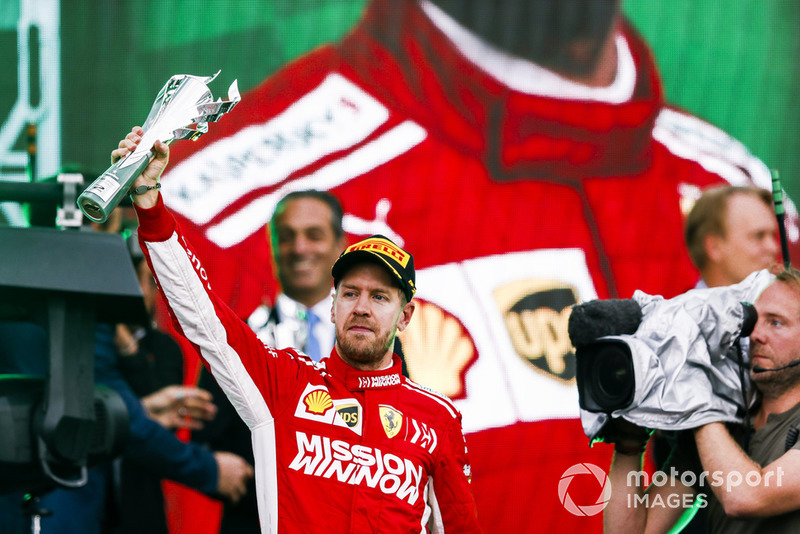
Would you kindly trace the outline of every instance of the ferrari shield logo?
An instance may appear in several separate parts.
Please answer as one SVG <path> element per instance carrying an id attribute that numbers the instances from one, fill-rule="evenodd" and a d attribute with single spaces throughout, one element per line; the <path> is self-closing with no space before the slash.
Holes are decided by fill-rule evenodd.
<path id="1" fill-rule="evenodd" d="M 387 437 L 392 438 L 398 434 L 402 426 L 403 418 L 403 414 L 390 406 L 386 405 L 379 405 L 379 411 L 382 424 Z"/>

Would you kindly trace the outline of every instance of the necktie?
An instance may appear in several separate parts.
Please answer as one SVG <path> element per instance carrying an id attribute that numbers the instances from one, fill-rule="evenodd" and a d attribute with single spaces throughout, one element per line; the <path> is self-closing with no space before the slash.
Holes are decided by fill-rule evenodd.
<path id="1" fill-rule="evenodd" d="M 305 353 L 315 361 L 319 361 L 322 357 L 320 350 L 319 343 L 314 332 L 316 326 L 320 321 L 319 317 L 310 310 L 308 310 L 306 314 L 306 320 L 308 327 L 308 334 L 305 346 Z"/>

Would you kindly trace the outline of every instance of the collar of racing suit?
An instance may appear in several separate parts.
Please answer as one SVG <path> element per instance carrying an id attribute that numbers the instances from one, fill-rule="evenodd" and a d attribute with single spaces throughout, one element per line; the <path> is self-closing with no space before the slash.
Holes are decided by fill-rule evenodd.
<path id="1" fill-rule="evenodd" d="M 340 51 L 359 74 L 358 79 L 374 84 L 371 89 L 394 109 L 401 109 L 435 136 L 444 136 L 463 151 L 474 154 L 486 164 L 495 179 L 506 180 L 521 178 L 552 179 L 571 182 L 587 177 L 633 174 L 646 169 L 652 157 L 652 129 L 664 100 L 656 67 L 648 47 L 628 22 L 624 20 L 618 34 L 624 39 L 635 66 L 635 81 L 630 98 L 617 103 L 580 98 L 556 98 L 512 89 L 470 62 L 426 14 L 417 1 L 373 0 L 355 30 L 340 43 Z M 377 54 L 381 61 L 359 61 L 359 57 L 373 57 Z M 386 80 L 402 80 L 388 85 Z"/>
<path id="2" fill-rule="evenodd" d="M 389 368 L 379 371 L 362 371 L 354 368 L 343 361 L 334 347 L 329 358 L 323 360 L 329 373 L 344 382 L 349 391 L 363 391 L 368 389 L 391 388 L 398 387 L 402 381 L 402 364 L 400 358 L 394 353 L 392 364 Z"/>

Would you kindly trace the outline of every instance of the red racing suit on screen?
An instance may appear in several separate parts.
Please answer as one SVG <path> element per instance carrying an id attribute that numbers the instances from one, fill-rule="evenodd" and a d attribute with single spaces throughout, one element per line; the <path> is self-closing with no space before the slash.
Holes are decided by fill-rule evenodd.
<path id="1" fill-rule="evenodd" d="M 288 192 L 312 188 L 329 190 L 343 202 L 345 231 L 354 239 L 380 232 L 414 253 L 417 268 L 418 308 L 401 341 L 411 378 L 454 399 L 461 412 L 473 469 L 473 486 L 481 524 L 489 532 L 600 531 L 602 515 L 580 516 L 577 507 L 595 504 L 601 487 L 592 477 L 582 485 L 561 476 L 576 463 L 610 464 L 609 447 L 590 447 L 580 425 L 573 350 L 566 331 L 571 304 L 597 298 L 629 298 L 635 289 L 671 297 L 693 287 L 698 277 L 682 241 L 684 216 L 705 185 L 727 182 L 769 186 L 769 170 L 737 141 L 705 122 L 665 105 L 660 81 L 648 47 L 627 23 L 616 36 L 619 65 L 615 83 L 604 90 L 584 87 L 482 45 L 427 2 L 377 0 L 369 4 L 362 21 L 340 42 L 314 50 L 281 70 L 244 96 L 240 104 L 196 143 L 174 144 L 171 169 L 164 175 L 164 197 L 206 261 L 219 295 L 244 318 L 276 290 L 265 226 L 278 200 Z"/>
<path id="2" fill-rule="evenodd" d="M 207 273 L 162 202 L 151 210 L 139 210 L 139 239 L 176 327 L 194 346 L 252 433 L 258 505 L 262 531 L 273 533 L 469 533 L 480 532 L 469 484 L 470 468 L 461 427 L 461 415 L 448 398 L 419 386 L 401 375 L 401 359 L 395 355 L 392 367 L 384 371 L 361 372 L 344 363 L 335 351 L 319 365 L 297 351 L 268 348 L 211 290 Z"/>

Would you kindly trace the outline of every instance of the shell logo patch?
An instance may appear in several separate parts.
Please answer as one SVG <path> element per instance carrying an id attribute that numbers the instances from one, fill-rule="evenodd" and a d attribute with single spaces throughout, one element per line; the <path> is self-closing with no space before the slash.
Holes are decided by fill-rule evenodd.
<path id="1" fill-rule="evenodd" d="M 382 425 L 387 437 L 392 438 L 396 436 L 401 431 L 403 420 L 403 414 L 389 405 L 379 405 L 379 412 Z"/>
<path id="2" fill-rule="evenodd" d="M 328 392 L 323 390 L 316 390 L 306 395 L 303 402 L 310 413 L 321 415 L 326 413 L 333 406 L 333 402 Z"/>
<path id="3" fill-rule="evenodd" d="M 497 288 L 493 293 L 496 304 L 502 316 L 515 352 L 537 370 L 555 378 L 570 382 L 574 381 L 576 374 L 576 367 L 574 351 L 567 330 L 569 316 L 573 305 L 578 302 L 576 289 L 572 286 L 556 280 L 540 279 L 527 279 L 515 281 Z"/>
<path id="4" fill-rule="evenodd" d="M 307 384 L 303 392 L 297 401 L 295 412 L 295 417 L 320 423 L 345 428 L 358 435 L 362 435 L 363 425 L 363 408 L 355 398 L 336 399 L 331 397 L 330 393 L 324 385 Z"/>

